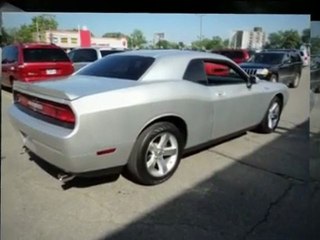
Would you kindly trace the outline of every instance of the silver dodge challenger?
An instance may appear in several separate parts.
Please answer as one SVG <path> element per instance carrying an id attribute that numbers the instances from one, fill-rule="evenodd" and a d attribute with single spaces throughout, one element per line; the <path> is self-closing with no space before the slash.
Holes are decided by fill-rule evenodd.
<path id="1" fill-rule="evenodd" d="M 264 81 L 254 76 L 250 76 L 231 60 L 221 55 L 201 52 L 173 50 L 138 50 L 109 55 L 85 67 L 67 78 L 32 83 L 15 82 L 13 89 L 13 103 L 9 111 L 12 123 L 21 135 L 24 145 L 28 150 L 61 170 L 60 180 L 66 181 L 76 176 L 85 176 L 126 170 L 136 182 L 147 185 L 159 184 L 170 178 L 178 167 L 182 154 L 188 151 L 211 144 L 233 135 L 250 130 L 254 130 L 264 133 L 270 133 L 277 127 L 282 110 L 288 99 L 288 88 L 283 84 Z"/>

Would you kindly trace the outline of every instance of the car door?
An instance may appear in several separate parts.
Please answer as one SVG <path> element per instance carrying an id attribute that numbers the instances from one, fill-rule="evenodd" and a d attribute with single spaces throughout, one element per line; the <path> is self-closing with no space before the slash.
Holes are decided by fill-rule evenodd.
<path id="1" fill-rule="evenodd" d="M 261 121 L 265 113 L 266 106 L 263 96 L 264 89 L 258 84 L 253 84 L 251 87 L 247 85 L 248 77 L 239 67 L 227 61 L 213 61 L 204 60 L 205 65 L 214 63 L 217 70 L 219 65 L 221 69 L 215 72 L 214 71 L 206 72 L 208 82 L 208 86 L 211 95 L 213 111 L 213 119 L 212 138 L 214 139 L 229 135 L 256 125 Z M 204 69 L 208 69 L 207 65 Z"/>
<path id="2" fill-rule="evenodd" d="M 282 63 L 279 67 L 278 73 L 279 77 L 279 82 L 282 82 L 286 84 L 290 83 L 290 82 L 292 79 L 292 73 L 294 70 L 293 64 L 292 63 L 291 58 L 289 53 L 285 53 L 283 58 Z"/>
<path id="3" fill-rule="evenodd" d="M 303 68 L 303 63 L 301 58 L 299 54 L 299 53 L 294 52 L 292 53 L 291 54 L 291 59 L 293 67 L 292 79 L 293 81 L 296 76 L 298 73 L 301 77 L 302 66 Z"/>

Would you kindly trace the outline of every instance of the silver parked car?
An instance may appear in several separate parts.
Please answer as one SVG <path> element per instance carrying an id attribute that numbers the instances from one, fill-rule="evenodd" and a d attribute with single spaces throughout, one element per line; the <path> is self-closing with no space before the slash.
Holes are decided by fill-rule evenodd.
<path id="1" fill-rule="evenodd" d="M 266 133 L 272 132 L 277 126 L 281 112 L 288 99 L 288 90 L 284 84 L 264 81 L 248 75 L 233 61 L 223 56 L 210 53 L 173 50 L 140 50 L 113 54 L 97 61 L 81 69 L 74 75 L 67 78 L 30 84 L 18 82 L 14 85 L 14 103 L 10 109 L 10 116 L 13 124 L 20 133 L 24 144 L 29 150 L 67 173 L 65 178 L 99 172 L 104 169 L 117 171 L 123 167 L 140 183 L 150 185 L 158 184 L 170 178 L 178 167 L 182 154 L 189 150 L 250 129 Z"/>

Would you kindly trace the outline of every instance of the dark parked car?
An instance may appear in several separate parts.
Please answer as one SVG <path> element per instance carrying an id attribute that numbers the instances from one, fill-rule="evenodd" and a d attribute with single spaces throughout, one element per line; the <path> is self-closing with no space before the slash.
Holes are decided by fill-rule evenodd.
<path id="1" fill-rule="evenodd" d="M 74 69 L 73 68 L 72 63 L 63 49 L 55 45 L 51 44 L 27 43 L 25 44 L 13 44 L 4 47 L 2 51 L 2 73 L 1 84 L 6 87 L 12 87 L 13 81 L 17 80 L 26 82 L 30 82 L 49 79 L 51 78 L 71 75 Z"/>
<path id="2" fill-rule="evenodd" d="M 299 86 L 300 80 L 303 64 L 300 56 L 300 52 L 295 50 L 269 50 L 256 53 L 252 56 L 248 62 L 239 65 L 250 75 L 257 75 L 259 78 L 271 81 L 272 82 L 281 82 L 289 86 L 295 88 Z"/>
<path id="3" fill-rule="evenodd" d="M 316 93 L 319 93 L 320 91 L 320 57 L 318 56 L 311 56 L 311 60 L 310 75 L 310 80 L 311 90 Z"/>
<path id="4" fill-rule="evenodd" d="M 68 53 L 69 58 L 70 58 L 73 63 L 75 70 L 78 70 L 86 65 L 95 61 L 101 58 L 110 54 L 116 53 L 124 51 L 124 49 L 101 48 L 98 47 L 90 47 L 86 48 L 78 48 L 74 49 Z"/>
<path id="5" fill-rule="evenodd" d="M 243 49 L 224 49 L 220 50 L 213 50 L 212 53 L 215 53 L 223 55 L 231 59 L 235 62 L 239 64 L 244 62 L 248 61 L 251 55 L 251 53 L 249 50 Z"/>

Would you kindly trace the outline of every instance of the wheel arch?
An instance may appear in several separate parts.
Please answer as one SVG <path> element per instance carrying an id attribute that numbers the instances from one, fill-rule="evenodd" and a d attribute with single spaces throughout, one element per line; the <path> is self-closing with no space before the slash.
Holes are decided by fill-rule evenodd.
<path id="1" fill-rule="evenodd" d="M 188 130 L 186 122 L 180 116 L 174 115 L 162 115 L 164 116 L 159 116 L 153 119 L 146 123 L 140 131 L 138 135 L 139 136 L 145 129 L 154 124 L 158 122 L 169 122 L 173 124 L 178 128 L 182 135 L 184 140 L 184 146 L 186 145 L 188 137 Z"/>
<path id="2" fill-rule="evenodd" d="M 283 108 L 284 102 L 284 95 L 282 93 L 278 93 L 276 94 L 275 94 L 274 98 L 277 97 L 279 98 L 281 105 L 281 110 Z"/>

